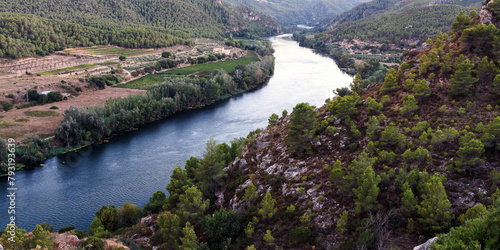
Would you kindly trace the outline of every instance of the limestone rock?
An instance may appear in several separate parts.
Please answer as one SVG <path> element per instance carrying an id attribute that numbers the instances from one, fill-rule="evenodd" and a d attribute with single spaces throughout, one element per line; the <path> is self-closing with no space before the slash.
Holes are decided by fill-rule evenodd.
<path id="1" fill-rule="evenodd" d="M 428 250 L 430 249 L 430 245 L 438 239 L 438 237 L 435 237 L 428 240 L 428 241 L 423 244 L 420 245 L 413 248 L 413 250 Z"/>

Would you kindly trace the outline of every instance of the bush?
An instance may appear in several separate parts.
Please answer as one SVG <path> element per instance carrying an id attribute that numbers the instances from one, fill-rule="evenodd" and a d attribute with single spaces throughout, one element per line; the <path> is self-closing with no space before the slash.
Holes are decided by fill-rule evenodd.
<path id="1" fill-rule="evenodd" d="M 311 239 L 312 235 L 312 233 L 310 229 L 306 227 L 298 227 L 293 230 L 292 230 L 290 234 L 290 238 L 291 244 L 296 245 L 300 245 L 306 243 Z"/>
<path id="2" fill-rule="evenodd" d="M 102 239 L 95 237 L 92 236 L 88 238 L 83 243 L 83 245 L 84 249 L 93 250 L 103 250 L 105 245 L 105 243 Z"/>
<path id="3" fill-rule="evenodd" d="M 56 106 L 51 106 L 50 109 L 60 109 Z"/>
<path id="4" fill-rule="evenodd" d="M 78 92 L 82 92 L 82 91 L 81 87 L 75 87 L 75 91 Z"/>
<path id="5" fill-rule="evenodd" d="M 121 55 L 120 57 L 119 55 L 119 60 L 121 61 L 125 61 L 126 60 L 126 56 Z"/>
<path id="6" fill-rule="evenodd" d="M 13 104 L 8 102 L 4 102 L 3 105 L 2 104 L 4 110 L 7 111 L 12 109 L 13 108 Z"/>
<path id="7" fill-rule="evenodd" d="M 58 233 L 61 233 L 59 234 L 70 231 L 76 228 L 72 225 L 67 225 L 69 226 L 65 226 L 59 229 Z"/>
<path id="8" fill-rule="evenodd" d="M 48 101 L 49 103 L 62 101 L 63 99 L 63 97 L 61 93 L 59 92 L 51 92 L 47 94 Z"/>

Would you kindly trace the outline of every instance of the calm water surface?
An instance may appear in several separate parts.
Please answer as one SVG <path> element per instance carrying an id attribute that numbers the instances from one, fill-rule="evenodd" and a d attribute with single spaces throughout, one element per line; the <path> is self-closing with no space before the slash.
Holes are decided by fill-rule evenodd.
<path id="1" fill-rule="evenodd" d="M 237 137 L 246 136 L 250 131 L 267 126 L 267 119 L 273 113 L 280 114 L 285 109 L 291 112 L 296 103 L 305 102 L 319 106 L 324 104 L 324 100 L 333 96 L 332 90 L 339 87 L 347 86 L 352 81 L 351 77 L 341 72 L 333 60 L 315 53 L 310 49 L 302 48 L 287 35 L 271 38 L 275 51 L 276 62 L 274 75 L 267 85 L 261 89 L 239 96 L 204 109 L 183 113 L 164 120 L 143 126 L 139 130 L 115 137 L 108 143 L 93 146 L 75 158 L 75 154 L 56 157 L 47 160 L 44 167 L 28 171 L 16 172 L 16 184 L 18 188 L 16 195 L 16 224 L 20 227 L 31 231 L 37 224 L 46 221 L 58 228 L 68 225 L 84 230 L 89 226 L 97 210 L 104 205 L 121 206 L 125 201 L 129 201 L 142 207 L 156 190 L 164 191 L 172 171 L 178 165 L 183 165 L 190 156 L 202 156 L 206 143 L 212 136 L 218 143 L 228 142 Z M 7 223 L 7 180 L 3 177 L 0 181 L 0 225 L 3 229 Z M 72 165 L 67 162 L 77 162 Z"/>

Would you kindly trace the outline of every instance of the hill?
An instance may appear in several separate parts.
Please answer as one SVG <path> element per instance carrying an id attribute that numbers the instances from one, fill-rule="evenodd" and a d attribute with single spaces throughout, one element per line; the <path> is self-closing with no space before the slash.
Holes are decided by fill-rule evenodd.
<path id="1" fill-rule="evenodd" d="M 177 44 L 188 43 L 186 39 L 193 37 L 219 37 L 229 32 L 240 34 L 247 32 L 254 33 L 258 35 L 268 35 L 278 33 L 281 27 L 271 18 L 245 7 L 232 7 L 223 2 L 212 0 L 207 1 L 193 0 L 189 1 L 171 0 L 135 0 L 113 1 L 93 0 L 83 2 L 72 0 L 55 1 L 51 0 L 39 0 L 29 1 L 0 1 L 0 9 L 4 12 L 0 17 L 2 40 L 0 47 L 4 56 L 16 57 L 21 56 L 34 55 L 38 49 L 44 53 L 49 53 L 62 47 L 112 44 L 132 48 L 146 48 L 167 46 Z M 50 46 L 54 48 L 44 48 Z"/>
<path id="2" fill-rule="evenodd" d="M 160 192 L 152 197 L 149 204 L 165 204 L 155 225 L 156 214 L 133 227 L 127 235 L 154 239 L 151 244 L 186 244 L 187 231 L 192 232 L 191 242 L 199 241 L 215 250 L 229 245 L 237 249 L 255 249 L 280 247 L 286 249 L 356 249 L 410 249 L 439 234 L 436 249 L 449 249 L 453 246 L 495 247 L 498 241 L 499 204 L 500 167 L 498 149 L 500 120 L 498 101 L 500 87 L 497 42 L 500 37 L 498 26 L 486 24 L 498 22 L 500 1 L 494 1 L 477 16 L 458 15 L 452 26 L 452 34 L 427 40 L 428 45 L 405 52 L 404 63 L 388 71 L 384 82 L 363 88 L 363 81 L 357 75 L 352 85 L 350 94 L 328 100 L 324 106 L 316 108 L 304 103 L 298 104 L 290 114 L 271 115 L 267 129 L 250 133 L 248 138 L 237 140 L 231 145 L 208 142 L 205 156 L 188 160 L 184 169 L 177 168 L 167 188 L 171 196 L 163 202 Z M 165 236 L 177 231 L 182 241 Z M 145 228 L 155 229 L 154 234 L 141 233 Z M 194 217 L 193 210 L 208 216 Z M 448 235 L 439 235 L 454 228 Z"/>
<path id="3" fill-rule="evenodd" d="M 277 20 L 280 24 L 285 25 L 308 24 L 314 24 L 323 19 L 332 17 L 351 9 L 358 4 L 369 0 L 357 0 L 353 1 L 341 0 L 314 0 L 310 1 L 296 0 L 269 0 L 265 1 L 253 0 L 228 0 L 228 2 L 234 5 L 245 5 L 271 16 Z"/>
<path id="4" fill-rule="evenodd" d="M 273 114 L 266 129 L 252 132 L 246 137 L 218 145 L 210 139 L 202 158 L 191 157 L 183 168 L 175 168 L 167 187 L 168 199 L 163 191 L 156 191 L 141 211 L 148 216 L 138 220 L 139 209 L 128 202 L 118 209 L 111 205 L 100 208 L 90 227 L 87 243 L 104 243 L 99 238 L 111 238 L 113 232 L 121 235 L 128 246 L 135 247 L 139 245 L 169 249 L 274 249 L 410 249 L 433 238 L 431 249 L 497 249 L 500 241 L 500 107 L 499 103 L 500 89 L 500 52 L 500 0 L 486 1 L 480 13 L 459 14 L 452 25 L 450 35 L 444 34 L 427 40 L 426 45 L 404 52 L 404 62 L 388 71 L 383 82 L 365 86 L 359 75 L 355 77 L 349 92 L 333 98 L 317 109 L 306 103 L 297 104 L 291 113 Z M 27 242 L 46 243 L 47 235 L 41 225 Z M 7 242 L 7 229 L 0 240 L 2 244 Z M 118 225 L 129 226 L 126 230 L 118 229 Z"/>
<path id="5" fill-rule="evenodd" d="M 361 4 L 349 11 L 338 16 L 320 27 L 324 30 L 328 30 L 321 34 L 321 39 L 328 42 L 335 41 L 350 40 L 354 38 L 371 41 L 394 44 L 398 46 L 417 43 L 443 32 L 448 32 L 451 24 L 455 16 L 461 11 L 468 13 L 473 9 L 478 10 L 480 1 L 476 0 L 466 1 L 434 1 L 428 0 L 412 1 L 390 0 L 377 0 Z"/>

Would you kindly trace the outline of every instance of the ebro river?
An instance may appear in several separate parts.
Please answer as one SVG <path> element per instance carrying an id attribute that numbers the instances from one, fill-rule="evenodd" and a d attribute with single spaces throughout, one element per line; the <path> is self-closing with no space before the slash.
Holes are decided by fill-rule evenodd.
<path id="1" fill-rule="evenodd" d="M 112 138 L 109 143 L 91 146 L 81 152 L 58 156 L 47 160 L 44 167 L 31 170 L 16 172 L 16 194 L 15 201 L 16 225 L 29 231 L 33 230 L 36 224 L 48 222 L 58 229 L 64 226 L 73 225 L 78 229 L 85 230 L 89 227 L 96 212 L 103 205 L 121 206 L 124 202 L 129 201 L 141 207 L 146 203 L 155 191 L 161 190 L 167 193 L 165 189 L 174 168 L 179 165 L 183 166 L 190 156 L 202 156 L 207 140 L 213 138 L 217 143 L 228 142 L 237 137 L 245 137 L 250 131 L 267 126 L 269 116 L 274 113 L 280 115 L 285 108 L 290 114 L 297 103 L 306 102 L 318 106 L 324 105 L 326 99 L 334 96 L 332 90 L 349 85 L 352 81 L 352 77 L 342 72 L 332 59 L 316 53 L 310 49 L 301 47 L 287 35 L 270 38 L 275 50 L 275 73 L 266 86 L 255 91 L 238 96 L 202 109 L 181 113 L 160 121 L 143 126 L 137 130 Z M 4 230 L 9 222 L 8 208 L 9 204 L 7 178 L 0 178 L 0 230 Z"/>

